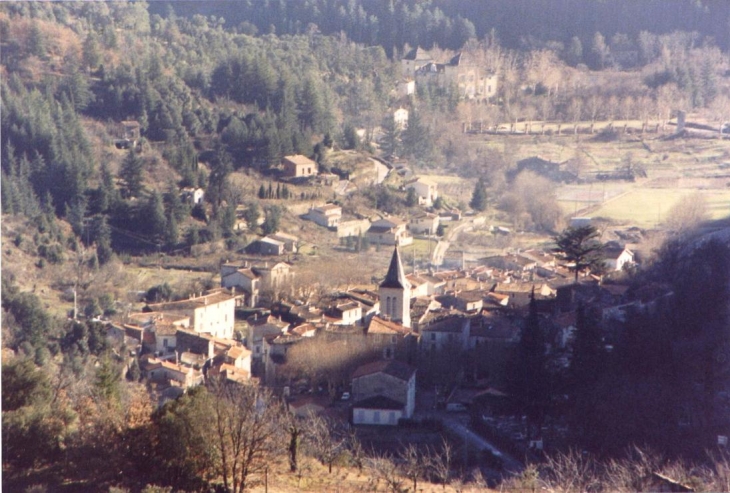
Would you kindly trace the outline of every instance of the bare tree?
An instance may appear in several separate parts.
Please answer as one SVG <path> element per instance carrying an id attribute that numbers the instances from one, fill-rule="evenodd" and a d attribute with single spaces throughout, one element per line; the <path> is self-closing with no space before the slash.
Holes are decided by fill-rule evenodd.
<path id="1" fill-rule="evenodd" d="M 451 472 L 453 461 L 453 447 L 443 438 L 441 448 L 432 448 L 429 453 L 428 462 L 431 471 L 435 478 L 441 483 L 444 490 L 451 480 Z"/>
<path id="2" fill-rule="evenodd" d="M 214 420 L 214 435 L 213 446 L 218 457 L 217 469 L 227 491 L 234 493 L 242 492 L 249 484 L 252 476 L 264 472 L 272 458 L 276 457 L 281 449 L 281 418 L 284 411 L 282 407 L 267 390 L 248 385 L 228 385 L 215 381 L 212 387 L 213 395 L 212 409 Z"/>
<path id="3" fill-rule="evenodd" d="M 334 397 L 337 386 L 343 384 L 348 381 L 353 371 L 359 366 L 376 358 L 379 352 L 378 347 L 363 334 L 345 339 L 327 341 L 326 336 L 312 338 L 293 346 L 287 355 L 287 364 L 283 372 L 292 378 L 309 378 L 312 383 L 316 384 L 322 381 L 326 382 L 330 395 Z"/>
<path id="4" fill-rule="evenodd" d="M 368 467 L 373 477 L 377 482 L 382 481 L 385 483 L 387 490 L 392 493 L 405 493 L 407 490 L 402 479 L 398 465 L 387 455 L 377 455 L 368 459 Z"/>
<path id="5" fill-rule="evenodd" d="M 684 234 L 697 227 L 703 222 L 709 219 L 708 205 L 703 195 L 699 192 L 695 192 L 680 199 L 671 207 L 667 213 L 665 224 L 668 229 L 674 233 L 679 235 Z"/>
<path id="6" fill-rule="evenodd" d="M 398 456 L 400 463 L 400 469 L 403 475 L 412 482 L 414 493 L 417 492 L 417 485 L 418 479 L 422 477 L 427 466 L 426 459 L 419 449 L 414 444 L 409 444 L 408 446 L 401 450 Z"/>
<path id="7" fill-rule="evenodd" d="M 341 424 L 331 419 L 317 416 L 313 416 L 309 424 L 309 432 L 307 438 L 308 447 L 312 455 L 324 465 L 327 465 L 329 474 L 332 472 L 332 464 L 347 450 L 348 435 Z"/>
<path id="8" fill-rule="evenodd" d="M 600 478 L 596 470 L 596 465 L 594 460 L 590 456 L 586 456 L 575 450 L 572 450 L 565 454 L 560 454 L 553 456 L 548 456 L 545 468 L 547 472 L 550 491 L 561 492 L 576 492 L 593 491 L 597 489 L 601 483 Z"/>

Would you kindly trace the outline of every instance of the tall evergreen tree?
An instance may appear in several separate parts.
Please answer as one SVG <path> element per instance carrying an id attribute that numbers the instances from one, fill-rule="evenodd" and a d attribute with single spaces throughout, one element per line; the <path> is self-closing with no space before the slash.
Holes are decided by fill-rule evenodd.
<path id="1" fill-rule="evenodd" d="M 520 409 L 528 417 L 528 432 L 539 430 L 544 418 L 549 402 L 550 392 L 549 388 L 550 380 L 547 367 L 546 349 L 545 338 L 541 328 L 533 289 L 530 300 L 529 309 L 520 340 L 515 349 L 511 363 L 509 381 L 512 392 Z"/>
<path id="2" fill-rule="evenodd" d="M 96 247 L 96 253 L 99 264 L 102 265 L 106 264 L 113 257 L 113 251 L 111 245 L 111 230 L 107 222 L 106 216 L 100 214 L 93 217 L 91 227 L 91 231 Z"/>
<path id="3" fill-rule="evenodd" d="M 487 206 L 487 201 L 486 184 L 483 178 L 480 178 L 475 185 L 469 205 L 473 210 L 478 211 L 484 211 Z"/>
<path id="4" fill-rule="evenodd" d="M 126 198 L 138 197 L 143 189 L 143 162 L 133 149 L 130 149 L 121 166 L 119 173 L 119 177 L 122 182 L 122 195 Z"/>
<path id="5" fill-rule="evenodd" d="M 556 245 L 554 251 L 560 255 L 570 265 L 570 269 L 575 272 L 575 282 L 578 282 L 578 273 L 587 268 L 598 267 L 603 261 L 603 246 L 599 241 L 600 234 L 595 227 L 590 225 L 575 228 L 570 227 L 565 230 L 554 238 Z"/>
<path id="6" fill-rule="evenodd" d="M 601 334 L 596 319 L 588 314 L 585 306 L 581 305 L 577 311 L 575 336 L 568 374 L 568 384 L 573 428 L 584 441 L 590 441 L 590 433 L 592 426 L 595 422 L 595 412 L 597 401 L 596 385 L 601 377 L 605 362 L 605 352 L 603 347 Z"/>
<path id="7" fill-rule="evenodd" d="M 164 206 L 162 198 L 158 191 L 156 191 L 150 195 L 145 210 L 144 219 L 146 223 L 148 233 L 152 236 L 158 239 L 163 238 L 166 232 L 167 220 L 165 214 Z"/>
<path id="8" fill-rule="evenodd" d="M 387 115 L 383 120 L 381 124 L 382 135 L 381 144 L 381 149 L 385 157 L 391 157 L 398 156 L 402 147 L 401 140 L 401 132 L 395 121 L 393 115 Z"/>

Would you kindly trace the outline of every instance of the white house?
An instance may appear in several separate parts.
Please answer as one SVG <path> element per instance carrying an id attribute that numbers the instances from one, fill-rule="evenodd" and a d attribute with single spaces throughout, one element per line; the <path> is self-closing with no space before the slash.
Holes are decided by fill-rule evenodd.
<path id="1" fill-rule="evenodd" d="M 354 372 L 352 380 L 353 408 L 353 424 L 382 425 L 397 425 L 400 418 L 412 418 L 415 407 L 416 379 L 416 369 L 404 363 L 396 360 L 384 360 L 366 364 L 360 367 Z"/>
<path id="2" fill-rule="evenodd" d="M 338 304 L 330 309 L 331 315 L 338 320 L 334 324 L 345 325 L 352 325 L 359 324 L 362 320 L 362 308 L 360 304 L 355 301 L 346 301 L 348 302 Z"/>
<path id="3" fill-rule="evenodd" d="M 337 228 L 342 217 L 342 208 L 335 204 L 327 204 L 317 207 L 312 207 L 307 215 L 307 217 L 318 225 L 329 228 Z"/>
<path id="4" fill-rule="evenodd" d="M 430 180 L 422 177 L 420 177 L 406 182 L 406 190 L 413 188 L 418 196 L 420 205 L 431 206 L 438 197 L 438 185 Z"/>
<path id="5" fill-rule="evenodd" d="M 405 222 L 399 219 L 391 217 L 380 219 L 372 223 L 366 234 L 368 239 L 371 244 L 380 245 L 389 245 L 404 246 L 413 243 L 413 238 L 407 230 Z"/>
<path id="6" fill-rule="evenodd" d="M 632 264 L 634 261 L 634 253 L 630 250 L 624 247 L 609 247 L 603 249 L 604 259 L 604 263 L 608 271 L 619 271 L 623 270 L 624 266 Z"/>
<path id="7" fill-rule="evenodd" d="M 153 312 L 170 312 L 177 316 L 186 316 L 190 318 L 189 326 L 195 333 L 206 333 L 218 338 L 233 339 L 234 317 L 237 297 L 219 289 L 203 293 L 185 300 L 152 304 L 147 305 L 147 310 Z"/>
<path id="8" fill-rule="evenodd" d="M 413 234 L 422 234 L 433 235 L 437 232 L 440 221 L 439 215 L 421 211 L 410 218 L 409 228 Z"/>
<path id="9" fill-rule="evenodd" d="M 408 110 L 403 108 L 399 108 L 394 111 L 393 115 L 395 126 L 398 130 L 404 130 L 408 124 L 409 114 Z"/>
<path id="10" fill-rule="evenodd" d="M 398 83 L 398 96 L 401 98 L 406 97 L 410 95 L 415 93 L 415 81 L 412 79 L 406 79 L 408 80 L 403 80 Z"/>

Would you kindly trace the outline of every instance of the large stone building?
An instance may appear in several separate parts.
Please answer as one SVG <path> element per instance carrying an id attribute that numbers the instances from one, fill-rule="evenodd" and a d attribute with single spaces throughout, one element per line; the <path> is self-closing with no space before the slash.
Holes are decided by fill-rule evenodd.
<path id="1" fill-rule="evenodd" d="M 403 76 L 415 78 L 416 84 L 433 82 L 440 87 L 452 86 L 458 90 L 459 96 L 471 99 L 488 99 L 496 96 L 498 87 L 498 81 L 496 73 L 479 66 L 467 55 L 463 53 L 458 53 L 446 62 L 441 63 L 434 60 L 428 52 L 420 48 L 414 48 L 401 61 Z"/>
<path id="2" fill-rule="evenodd" d="M 416 369 L 407 364 L 396 360 L 381 360 L 361 366 L 354 372 L 352 380 L 353 408 L 353 424 L 383 425 L 397 425 L 400 418 L 412 418 L 415 407 L 416 381 Z"/>
<path id="3" fill-rule="evenodd" d="M 196 333 L 205 333 L 217 338 L 232 339 L 235 322 L 234 318 L 237 296 L 222 290 L 213 290 L 184 300 L 152 304 L 148 304 L 144 310 L 148 312 L 163 312 L 169 317 L 189 317 L 190 321 L 186 326 Z"/>

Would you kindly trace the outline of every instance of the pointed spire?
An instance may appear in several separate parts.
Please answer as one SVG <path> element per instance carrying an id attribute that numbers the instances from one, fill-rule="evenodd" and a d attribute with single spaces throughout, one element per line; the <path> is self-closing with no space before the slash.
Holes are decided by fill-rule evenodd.
<path id="1" fill-rule="evenodd" d="M 410 284 L 406 278 L 400 257 L 398 247 L 396 246 L 393 253 L 388 271 L 384 280 L 379 287 L 384 288 L 391 288 L 410 289 Z"/>

